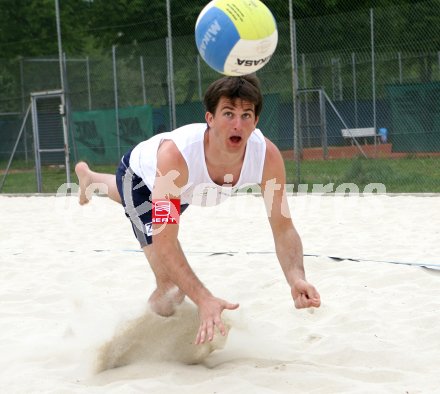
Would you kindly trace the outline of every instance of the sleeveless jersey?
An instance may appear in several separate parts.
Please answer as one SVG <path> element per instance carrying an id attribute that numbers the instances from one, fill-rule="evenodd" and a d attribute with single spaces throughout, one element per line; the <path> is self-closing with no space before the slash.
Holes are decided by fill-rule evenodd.
<path id="1" fill-rule="evenodd" d="M 180 151 L 188 167 L 188 182 L 181 190 L 181 204 L 191 204 L 205 206 L 217 205 L 241 188 L 261 183 L 266 150 L 266 143 L 263 135 L 258 128 L 253 131 L 247 142 L 244 160 L 239 178 L 234 186 L 220 186 L 213 182 L 209 175 L 206 165 L 204 147 L 204 134 L 207 128 L 206 122 L 186 125 L 171 132 L 158 134 L 149 139 L 138 144 L 133 150 L 130 157 L 130 167 L 144 182 L 150 190 L 153 190 L 156 175 L 157 157 L 157 151 L 163 140 L 172 140 Z"/>

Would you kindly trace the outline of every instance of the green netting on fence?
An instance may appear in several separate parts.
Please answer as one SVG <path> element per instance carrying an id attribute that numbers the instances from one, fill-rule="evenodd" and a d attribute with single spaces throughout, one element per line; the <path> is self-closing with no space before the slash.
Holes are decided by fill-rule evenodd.
<path id="1" fill-rule="evenodd" d="M 440 83 L 430 83 L 428 84 L 417 84 L 389 86 L 388 90 L 392 115 L 392 127 L 390 135 L 394 152 L 427 152 L 440 151 Z"/>
<path id="2" fill-rule="evenodd" d="M 114 163 L 131 147 L 139 142 L 152 136 L 153 134 L 153 111 L 150 105 L 118 109 L 118 124 L 116 121 L 116 110 L 110 110 L 84 111 L 73 112 L 71 122 L 72 138 L 71 143 L 77 160 L 86 160 L 95 164 L 103 164 Z"/>

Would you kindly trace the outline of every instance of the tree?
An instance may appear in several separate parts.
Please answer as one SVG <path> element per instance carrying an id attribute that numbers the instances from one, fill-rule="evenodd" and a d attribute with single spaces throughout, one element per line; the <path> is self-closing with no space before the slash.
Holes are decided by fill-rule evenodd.
<path id="1" fill-rule="evenodd" d="M 55 0 L 39 0 L 27 1 L 1 0 L 0 5 L 0 48 L 3 58 L 13 58 L 19 56 L 56 56 L 58 52 L 57 32 L 55 12 Z M 74 52 L 79 53 L 84 49 L 87 36 L 84 30 L 87 26 L 89 6 L 85 1 L 63 0 L 60 8 L 63 43 L 63 49 L 67 52 Z"/>

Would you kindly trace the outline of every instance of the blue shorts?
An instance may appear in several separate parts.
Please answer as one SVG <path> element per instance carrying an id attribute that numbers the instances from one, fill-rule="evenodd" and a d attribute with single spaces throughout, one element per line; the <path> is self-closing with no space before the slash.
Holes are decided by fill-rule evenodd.
<path id="1" fill-rule="evenodd" d="M 151 192 L 150 190 L 140 177 L 135 174 L 129 165 L 131 150 L 122 157 L 119 167 L 116 172 L 116 182 L 122 203 L 125 209 L 125 215 L 130 219 L 134 233 L 141 247 L 152 244 L 152 215 Z M 181 204 L 181 214 L 185 211 L 189 204 Z"/>

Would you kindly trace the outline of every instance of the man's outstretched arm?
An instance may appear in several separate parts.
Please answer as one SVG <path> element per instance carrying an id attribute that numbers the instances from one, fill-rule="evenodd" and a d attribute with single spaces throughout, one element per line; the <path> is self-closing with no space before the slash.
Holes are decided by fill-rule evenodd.
<path id="1" fill-rule="evenodd" d="M 196 275 L 190 266 L 178 242 L 179 224 L 153 224 L 153 256 L 171 281 L 183 291 L 198 307 L 200 324 L 195 343 L 199 344 L 213 339 L 216 326 L 222 335 L 226 335 L 226 329 L 220 317 L 224 309 L 235 309 L 239 306 L 213 296 Z M 163 200 L 180 199 L 179 190 L 187 181 L 187 167 L 174 144 L 169 144 L 159 150 L 157 166 L 158 173 L 152 195 L 153 200 Z"/>
<path id="2" fill-rule="evenodd" d="M 284 162 L 278 149 L 271 141 L 267 140 L 267 149 L 262 184 L 262 190 L 266 208 L 274 239 L 277 256 L 287 281 L 291 288 L 291 292 L 296 308 L 320 307 L 320 296 L 317 290 L 306 279 L 303 262 L 303 251 L 301 239 L 292 222 L 286 196 L 285 185 L 286 179 L 285 175 Z"/>

